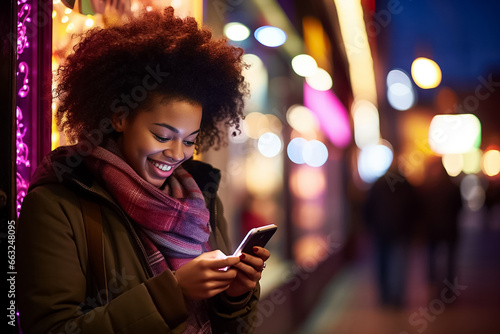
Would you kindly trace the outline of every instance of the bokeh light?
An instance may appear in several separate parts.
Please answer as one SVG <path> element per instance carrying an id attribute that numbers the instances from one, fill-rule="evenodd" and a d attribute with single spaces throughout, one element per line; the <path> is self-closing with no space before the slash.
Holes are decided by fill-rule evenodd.
<path id="1" fill-rule="evenodd" d="M 343 0 L 335 0 L 327 3 L 335 3 L 342 43 L 347 57 L 349 79 L 354 99 L 365 99 L 377 105 L 378 98 L 377 95 L 377 88 L 374 69 L 376 64 L 372 56 L 373 48 L 369 45 L 373 36 L 369 32 L 371 29 L 365 24 L 367 23 L 364 9 L 365 3 L 361 1 Z"/>
<path id="2" fill-rule="evenodd" d="M 250 34 L 250 30 L 244 25 L 242 23 L 236 22 L 230 22 L 225 25 L 223 29 L 224 33 L 225 36 L 231 40 L 236 41 L 242 41 L 248 38 Z"/>
<path id="3" fill-rule="evenodd" d="M 319 127 L 318 121 L 312 111 L 306 107 L 301 105 L 292 105 L 287 111 L 286 115 L 286 119 L 289 125 L 294 129 L 302 133 L 307 134 L 317 131 Z"/>
<path id="4" fill-rule="evenodd" d="M 281 140 L 279 136 L 271 132 L 266 132 L 259 137 L 257 146 L 259 151 L 263 156 L 268 157 L 273 157 L 277 155 L 281 152 L 283 145 Z"/>
<path id="5" fill-rule="evenodd" d="M 280 46 L 284 44 L 287 38 L 286 33 L 281 29 L 276 27 L 270 26 L 263 26 L 256 29 L 254 34 L 255 38 L 262 44 L 269 47 L 276 47 Z"/>
<path id="6" fill-rule="evenodd" d="M 282 128 L 283 126 L 279 118 L 274 115 L 270 114 L 263 114 L 259 112 L 252 112 L 245 116 L 245 118 L 241 124 L 242 132 L 248 137 L 254 139 L 258 139 L 267 132 L 273 133 L 279 135 L 281 134 Z"/>
<path id="7" fill-rule="evenodd" d="M 328 257 L 328 243 L 325 236 L 320 234 L 315 234 L 313 235 L 309 235 L 303 236 L 295 242 L 293 251 L 296 263 L 302 268 L 308 272 L 313 272 L 317 265 L 323 261 Z"/>
<path id="8" fill-rule="evenodd" d="M 367 183 L 373 183 L 380 177 L 386 173 L 393 160 L 393 152 L 388 143 L 382 144 L 370 145 L 360 150 L 358 161 L 358 170 L 360 178 Z"/>
<path id="9" fill-rule="evenodd" d="M 498 175 L 500 172 L 500 151 L 499 151 L 495 149 L 490 149 L 485 152 L 482 159 L 482 170 L 485 175 L 492 177 Z"/>
<path id="10" fill-rule="evenodd" d="M 276 134 L 280 134 L 283 128 L 283 125 L 280 119 L 276 116 L 272 114 L 265 114 L 268 124 L 268 127 L 270 131 Z"/>
<path id="11" fill-rule="evenodd" d="M 479 120 L 475 115 L 469 114 L 456 114 L 452 115 L 437 115 L 433 117 L 429 129 L 429 145 L 433 152 L 440 154 L 460 154 L 468 152 L 473 148 L 479 147 L 481 140 L 481 124 Z"/>
<path id="12" fill-rule="evenodd" d="M 462 180 L 460 184 L 460 191 L 463 199 L 470 210 L 475 211 L 481 209 L 484 204 L 485 198 L 485 192 L 483 187 L 478 176 L 474 174 L 470 174 L 465 176 Z"/>
<path id="13" fill-rule="evenodd" d="M 462 154 L 443 154 L 442 157 L 442 163 L 445 169 L 449 176 L 455 177 L 459 175 L 461 172 L 463 168 L 464 163 Z"/>
<path id="14" fill-rule="evenodd" d="M 304 145 L 302 153 L 304 160 L 306 164 L 312 167 L 319 167 L 326 163 L 328 159 L 328 150 L 325 144 L 317 140 L 311 140 Z"/>
<path id="15" fill-rule="evenodd" d="M 243 131 L 249 137 L 254 139 L 258 139 L 262 134 L 266 132 L 269 127 L 269 123 L 267 118 L 262 113 L 258 112 L 252 112 L 247 115 L 242 123 L 242 127 Z"/>
<path id="16" fill-rule="evenodd" d="M 94 19 L 90 16 L 88 16 L 88 17 L 85 21 L 85 27 L 87 28 L 91 28 L 94 24 L 95 23 Z"/>
<path id="17" fill-rule="evenodd" d="M 475 175 L 466 175 L 462 180 L 460 184 L 460 191 L 463 198 L 467 200 L 473 197 L 474 192 L 474 188 L 480 186 L 480 182 L 479 178 Z"/>
<path id="18" fill-rule="evenodd" d="M 475 174 L 481 171 L 481 165 L 482 151 L 479 149 L 474 148 L 469 151 L 463 154 L 463 159 L 464 163 L 462 169 L 465 174 Z"/>
<path id="19" fill-rule="evenodd" d="M 414 60 L 411 67 L 411 72 L 413 79 L 418 86 L 423 89 L 431 89 L 437 87 L 441 83 L 442 75 L 441 70 L 438 64 L 434 61 L 427 58 L 421 57 Z"/>
<path id="20" fill-rule="evenodd" d="M 386 81 L 387 87 L 389 87 L 393 85 L 393 84 L 397 84 L 399 83 L 409 87 L 412 85 L 411 80 L 409 77 L 403 70 L 399 69 L 393 69 L 387 74 Z"/>
<path id="21" fill-rule="evenodd" d="M 294 57 L 291 62 L 292 68 L 297 75 L 305 77 L 313 75 L 318 69 L 318 66 L 316 60 L 312 57 L 306 54 L 301 54 Z"/>
<path id="22" fill-rule="evenodd" d="M 75 24 L 72 22 L 70 22 L 66 28 L 66 32 L 69 33 L 73 32 L 75 29 Z"/>
<path id="23" fill-rule="evenodd" d="M 287 155 L 291 161 L 297 164 L 306 164 L 312 167 L 319 167 L 325 164 L 328 159 L 328 150 L 325 144 L 320 141 L 316 140 L 312 140 L 308 141 L 305 139 L 300 137 L 296 137 L 291 140 L 287 147 Z"/>
<path id="24" fill-rule="evenodd" d="M 320 91 L 325 91 L 331 89 L 333 85 L 333 82 L 331 77 L 329 73 L 325 70 L 321 68 L 319 68 L 311 75 L 306 77 L 305 79 L 308 84 L 313 88 Z"/>
<path id="25" fill-rule="evenodd" d="M 305 162 L 304 158 L 302 153 L 307 141 L 306 139 L 299 137 L 297 137 L 292 139 L 289 143 L 287 147 L 287 154 L 290 160 L 295 163 L 298 164 L 304 164 Z"/>
<path id="26" fill-rule="evenodd" d="M 300 165 L 290 173 L 290 180 L 289 178 L 290 188 L 291 192 L 297 197 L 301 199 L 310 200 L 315 199 L 321 196 L 325 192 L 326 188 L 326 178 L 324 173 L 320 172 L 315 168 L 305 165 Z"/>
<path id="27" fill-rule="evenodd" d="M 357 146 L 360 148 L 373 144 L 377 144 L 380 139 L 380 135 L 379 114 L 377 108 L 370 102 L 366 100 L 361 100 L 354 103 L 351 109 L 351 113 L 353 118 L 354 130 L 354 138 Z"/>
<path id="28" fill-rule="evenodd" d="M 279 159 L 279 156 L 273 159 L 269 159 L 256 152 L 253 154 L 249 154 L 245 160 L 245 177 L 246 187 L 250 193 L 259 196 L 269 196 L 282 189 L 282 159 Z"/>
<path id="29" fill-rule="evenodd" d="M 315 114 L 319 121 L 322 129 L 325 134 L 332 143 L 338 147 L 343 148 L 349 144 L 351 140 L 351 127 L 347 111 L 342 103 L 331 90 L 323 91 L 319 91 L 314 89 L 305 82 L 304 83 L 304 105 L 310 109 Z"/>
<path id="30" fill-rule="evenodd" d="M 394 69 L 389 72 L 386 79 L 387 85 L 387 96 L 389 103 L 394 109 L 399 110 L 406 110 L 413 106 L 416 100 L 415 96 L 415 92 L 412 84 L 410 79 L 406 73 L 398 69 Z"/>

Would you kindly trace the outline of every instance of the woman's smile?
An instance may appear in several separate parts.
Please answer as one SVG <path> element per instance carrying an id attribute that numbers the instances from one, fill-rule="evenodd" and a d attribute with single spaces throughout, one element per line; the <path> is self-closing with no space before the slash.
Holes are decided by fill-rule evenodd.
<path id="1" fill-rule="evenodd" d="M 148 157 L 148 161 L 152 163 L 153 165 L 159 169 L 164 172 L 167 172 L 171 170 L 172 168 L 172 166 L 170 165 L 160 163 L 149 158 Z"/>
<path id="2" fill-rule="evenodd" d="M 148 168 L 149 168 L 151 172 L 151 176 L 154 178 L 158 178 L 159 179 L 164 180 L 171 175 L 177 166 L 174 166 L 159 162 L 150 158 L 147 158 Z"/>

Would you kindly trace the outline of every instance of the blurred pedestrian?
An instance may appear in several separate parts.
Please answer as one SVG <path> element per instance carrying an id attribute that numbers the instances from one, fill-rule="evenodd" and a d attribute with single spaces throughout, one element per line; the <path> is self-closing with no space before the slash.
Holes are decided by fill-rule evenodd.
<path id="1" fill-rule="evenodd" d="M 430 163 L 427 169 L 426 178 L 424 182 L 420 188 L 423 206 L 422 217 L 424 237 L 426 243 L 428 264 L 428 279 L 431 289 L 436 291 L 431 293 L 431 298 L 433 293 L 441 291 L 439 285 L 443 284 L 444 278 L 453 283 L 456 273 L 456 251 L 459 238 L 458 216 L 462 205 L 462 201 L 459 187 L 453 182 L 441 163 L 441 159 L 437 159 Z"/>
<path id="2" fill-rule="evenodd" d="M 409 257 L 410 246 L 414 233 L 418 210 L 418 198 L 416 190 L 398 170 L 394 163 L 386 174 L 377 180 L 370 188 L 364 206 L 364 219 L 373 241 L 376 259 L 376 270 L 380 301 L 383 306 L 401 308 L 404 304 L 406 285 L 406 280 Z"/>

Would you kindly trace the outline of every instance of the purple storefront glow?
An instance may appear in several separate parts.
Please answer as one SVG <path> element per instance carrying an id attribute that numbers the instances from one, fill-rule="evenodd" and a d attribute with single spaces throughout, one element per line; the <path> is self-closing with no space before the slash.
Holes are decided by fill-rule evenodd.
<path id="1" fill-rule="evenodd" d="M 18 215 L 29 185 L 29 181 L 31 173 L 30 150 L 25 138 L 29 132 L 30 123 L 30 119 L 25 119 L 25 115 L 30 115 L 31 110 L 29 108 L 31 104 L 32 94 L 30 94 L 30 78 L 31 74 L 30 69 L 33 59 L 30 48 L 29 37 L 27 33 L 27 28 L 31 23 L 32 5 L 26 2 L 29 0 L 19 0 L 18 5 L 17 38 L 17 70 L 16 74 L 17 90 L 16 129 L 16 165 L 17 169 L 16 176 L 16 187 L 17 191 L 16 204 L 16 211 Z"/>
<path id="2" fill-rule="evenodd" d="M 304 82 L 304 105 L 312 111 L 316 115 L 320 122 L 321 127 L 328 139 L 336 146 L 340 148 L 346 147 L 350 142 L 352 137 L 348 113 L 346 109 L 341 102 L 332 91 L 320 91 L 316 90 Z"/>

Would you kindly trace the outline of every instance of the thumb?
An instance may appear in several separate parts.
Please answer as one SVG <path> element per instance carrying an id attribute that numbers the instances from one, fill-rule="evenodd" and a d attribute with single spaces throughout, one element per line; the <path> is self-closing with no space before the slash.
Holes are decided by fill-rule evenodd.
<path id="1" fill-rule="evenodd" d="M 202 253 L 204 254 L 200 255 L 200 258 L 209 259 L 214 259 L 212 260 L 219 259 L 224 259 L 228 257 L 221 251 L 219 250 L 213 250 L 213 251 Z"/>
<path id="2" fill-rule="evenodd" d="M 217 259 L 211 262 L 211 264 L 212 268 L 217 269 L 228 267 L 232 266 L 240 262 L 240 258 L 237 256 L 229 256 L 223 259 Z"/>

